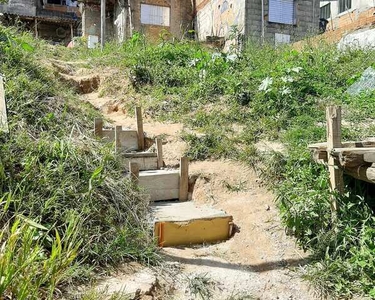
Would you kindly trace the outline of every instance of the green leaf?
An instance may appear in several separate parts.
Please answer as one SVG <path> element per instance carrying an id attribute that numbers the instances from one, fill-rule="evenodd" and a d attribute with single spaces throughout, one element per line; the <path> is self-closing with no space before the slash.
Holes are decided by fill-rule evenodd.
<path id="1" fill-rule="evenodd" d="M 35 228 L 43 230 L 48 231 L 48 230 L 49 229 L 44 226 L 32 220 L 22 216 L 22 218 L 26 223 Z"/>
<path id="2" fill-rule="evenodd" d="M 22 49 L 29 52 L 33 52 L 34 51 L 34 47 L 33 47 L 29 44 L 25 42 L 23 42 L 19 45 L 21 45 Z"/>

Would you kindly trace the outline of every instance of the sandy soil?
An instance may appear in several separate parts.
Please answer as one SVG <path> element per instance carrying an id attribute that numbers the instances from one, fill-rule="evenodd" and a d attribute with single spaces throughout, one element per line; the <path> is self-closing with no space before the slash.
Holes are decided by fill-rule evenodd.
<path id="1" fill-rule="evenodd" d="M 108 278 L 104 278 L 98 285 L 98 289 L 107 288 L 110 292 L 123 291 L 128 292 L 135 299 L 260 299 L 264 300 L 289 299 L 308 300 L 319 299 L 309 291 L 308 286 L 301 278 L 308 256 L 296 248 L 295 241 L 284 233 L 272 194 L 259 185 L 259 180 L 253 171 L 241 163 L 226 160 L 195 162 L 190 164 L 190 175 L 197 177 L 192 197 L 197 204 L 208 204 L 221 209 L 232 215 L 237 228 L 235 235 L 227 241 L 212 245 L 200 245 L 192 247 L 165 248 L 161 251 L 167 261 L 163 265 L 155 269 L 146 268 L 138 265 L 127 265 L 119 268 L 118 273 Z M 178 137 L 184 126 L 175 123 L 165 124 L 149 119 L 144 119 L 144 129 L 148 137 L 162 137 L 165 162 L 168 167 L 177 167 L 180 158 L 186 149 L 186 144 Z M 99 93 L 81 95 L 82 100 L 89 102 L 104 114 L 114 124 L 135 129 L 135 118 L 122 107 L 120 96 L 100 97 Z M 74 67 L 68 64 L 60 71 L 74 76 Z M 279 145 L 272 145 L 268 143 L 257 147 L 282 151 Z M 81 69 L 75 73 L 77 78 L 85 73 Z M 54 60 L 54 64 L 63 64 Z"/>
<path id="2" fill-rule="evenodd" d="M 200 299 L 199 290 L 203 293 L 203 299 L 299 299 L 304 300 L 317 299 L 309 290 L 307 284 L 301 280 L 300 276 L 307 261 L 307 255 L 298 250 L 293 239 L 286 236 L 280 222 L 273 195 L 258 184 L 259 180 L 253 171 L 240 163 L 226 160 L 194 162 L 190 164 L 190 174 L 198 176 L 193 193 L 193 201 L 210 205 L 224 210 L 233 216 L 235 223 L 238 228 L 236 234 L 228 241 L 212 245 L 178 248 L 166 248 L 162 250 L 167 261 L 164 267 L 154 271 L 164 291 L 163 296 L 153 296 L 159 299 Z M 163 148 L 165 161 L 168 166 L 177 166 L 179 159 L 186 149 L 186 145 L 179 139 L 179 134 L 184 127 L 180 124 L 164 124 L 145 118 L 144 129 L 148 137 L 162 136 L 164 141 Z M 118 104 L 115 98 L 100 98 L 96 92 L 91 94 L 82 95 L 82 99 L 91 103 L 116 125 L 132 128 L 136 127 L 135 119 L 131 117 Z M 108 280 L 110 286 L 113 281 L 117 286 L 126 283 L 126 276 L 120 275 Z M 200 283 L 204 284 L 203 290 L 198 289 Z"/>

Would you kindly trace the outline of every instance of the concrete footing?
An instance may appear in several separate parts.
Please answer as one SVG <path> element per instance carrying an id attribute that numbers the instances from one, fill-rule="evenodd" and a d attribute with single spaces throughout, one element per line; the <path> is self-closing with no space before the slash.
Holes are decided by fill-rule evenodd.
<path id="1" fill-rule="evenodd" d="M 154 234 L 157 240 L 159 246 L 163 247 L 195 244 L 208 243 L 213 243 L 229 239 L 232 234 L 233 228 L 233 218 L 224 211 L 205 206 L 196 206 L 192 201 L 186 202 L 168 201 L 170 202 L 156 202 L 151 205 L 154 227 Z"/>

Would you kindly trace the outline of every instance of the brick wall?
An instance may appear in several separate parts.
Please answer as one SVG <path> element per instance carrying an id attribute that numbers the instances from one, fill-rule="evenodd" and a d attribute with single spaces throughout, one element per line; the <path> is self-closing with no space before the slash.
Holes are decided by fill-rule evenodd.
<path id="1" fill-rule="evenodd" d="M 316 34 L 319 27 L 319 0 L 296 0 L 296 24 L 294 25 L 280 24 L 268 22 L 268 0 L 264 0 L 265 40 L 271 43 L 275 43 L 275 33 L 285 34 L 290 35 L 290 41 L 293 42 L 300 40 L 307 36 Z M 245 36 L 255 41 L 259 41 L 261 37 L 261 32 L 262 22 L 261 15 L 262 9 L 261 4 L 261 0 L 248 0 L 246 7 L 246 17 Z"/>

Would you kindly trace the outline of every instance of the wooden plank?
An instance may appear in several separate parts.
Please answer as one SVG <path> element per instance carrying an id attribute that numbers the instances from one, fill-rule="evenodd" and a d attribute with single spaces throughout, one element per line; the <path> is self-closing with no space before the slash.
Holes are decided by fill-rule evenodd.
<path id="1" fill-rule="evenodd" d="M 138 138 L 138 149 L 141 151 L 145 149 L 145 145 L 144 134 L 143 126 L 142 111 L 140 107 L 136 107 L 135 113 L 136 115 L 137 128 Z"/>
<path id="2" fill-rule="evenodd" d="M 129 158 L 148 158 L 150 157 L 155 158 L 157 157 L 157 153 L 151 152 L 134 152 L 130 153 L 123 153 L 124 157 Z"/>
<path id="3" fill-rule="evenodd" d="M 209 243 L 214 243 L 229 239 L 232 225 L 232 216 L 227 217 L 220 217 L 208 219 L 198 219 L 187 222 L 175 222 L 171 221 L 161 222 L 155 222 L 154 227 L 154 235 L 157 239 L 159 247 L 164 247 L 196 244 Z"/>
<path id="4" fill-rule="evenodd" d="M 352 141 L 342 142 L 341 148 L 360 148 L 367 147 L 365 148 L 375 147 L 375 140 L 364 140 L 362 141 Z M 318 149 L 319 150 L 326 151 L 327 147 L 327 143 L 325 142 L 321 142 L 323 143 L 319 143 L 309 144 L 308 147 L 309 149 L 314 150 Z"/>
<path id="5" fill-rule="evenodd" d="M 135 162 L 129 162 L 130 177 L 133 182 L 137 184 L 138 184 L 139 180 L 139 167 L 137 163 Z"/>
<path id="6" fill-rule="evenodd" d="M 103 122 L 102 118 L 95 118 L 94 121 L 94 132 L 95 136 L 102 137 L 103 137 Z"/>
<path id="7" fill-rule="evenodd" d="M 7 110 L 5 96 L 5 92 L 3 78 L 0 74 L 0 130 L 6 133 L 9 133 L 9 130 L 7 116 Z"/>
<path id="8" fill-rule="evenodd" d="M 158 169 L 157 162 L 157 157 L 135 157 L 133 158 L 124 158 L 124 165 L 127 166 L 128 166 L 129 162 L 134 162 L 138 164 L 139 168 L 140 171 L 151 170 L 156 170 Z"/>
<path id="9" fill-rule="evenodd" d="M 122 126 L 116 126 L 115 129 L 115 135 L 114 139 L 115 143 L 115 152 L 118 153 L 122 151 L 123 150 L 121 146 L 121 139 L 120 135 L 122 130 Z"/>
<path id="10" fill-rule="evenodd" d="M 360 180 L 375 184 L 375 167 L 369 166 L 371 167 L 361 166 L 359 167 L 345 168 L 344 170 L 346 174 L 347 174 L 359 180 Z"/>
<path id="11" fill-rule="evenodd" d="M 189 164 L 189 159 L 186 157 L 181 157 L 180 162 L 180 177 L 179 196 L 179 200 L 182 201 L 187 201 L 188 199 L 188 186 L 189 176 L 188 172 Z"/>
<path id="12" fill-rule="evenodd" d="M 156 142 L 157 154 L 157 165 L 158 169 L 162 168 L 164 167 L 163 158 L 162 144 L 162 140 L 158 138 L 154 141 Z"/>
<path id="13" fill-rule="evenodd" d="M 140 172 L 139 177 L 139 184 L 150 196 L 150 201 L 171 200 L 179 198 L 179 175 L 178 171 L 154 170 L 156 171 L 146 171 Z"/>
<path id="14" fill-rule="evenodd" d="M 369 166 L 375 162 L 375 148 L 334 148 L 331 152 L 332 156 L 339 160 L 339 163 L 342 168 L 347 168 L 365 166 Z"/>
<path id="15" fill-rule="evenodd" d="M 344 190 L 343 175 L 343 171 L 338 168 L 338 163 L 336 159 L 330 154 L 333 148 L 341 148 L 341 106 L 328 106 L 326 111 L 327 125 L 327 144 L 328 162 L 328 166 L 330 177 L 330 184 L 331 190 L 343 194 Z M 336 199 L 333 195 L 331 198 L 331 211 L 336 212 L 338 208 Z"/>

